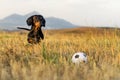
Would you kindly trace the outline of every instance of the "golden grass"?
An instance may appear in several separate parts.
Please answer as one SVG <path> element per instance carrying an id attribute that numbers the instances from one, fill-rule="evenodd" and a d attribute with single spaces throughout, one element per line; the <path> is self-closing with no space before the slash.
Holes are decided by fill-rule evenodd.
<path id="1" fill-rule="evenodd" d="M 45 37 L 45 38 L 41 43 L 36 45 L 32 45 L 28 44 L 26 40 L 27 32 L 3 32 L 5 31 L 0 32 L 0 47 L 1 45 L 0 52 L 0 80 L 119 80 L 120 78 L 120 31 L 117 29 L 111 29 L 91 28 L 75 28 L 77 29 L 52 30 L 48 30 L 44 31 Z M 71 62 L 71 58 L 74 53 L 80 51 L 84 52 L 86 53 L 88 58 L 88 62 L 87 64 L 81 63 L 79 66 L 74 64 Z"/>

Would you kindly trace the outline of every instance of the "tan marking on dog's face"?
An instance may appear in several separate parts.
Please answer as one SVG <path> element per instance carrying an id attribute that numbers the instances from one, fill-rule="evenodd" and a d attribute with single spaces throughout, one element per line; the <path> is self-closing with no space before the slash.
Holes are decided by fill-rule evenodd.
<path id="1" fill-rule="evenodd" d="M 36 16 L 34 16 L 33 19 L 34 24 L 35 28 L 34 28 L 36 32 L 40 27 L 41 23 L 38 17 Z"/>
<path id="2" fill-rule="evenodd" d="M 41 26 L 40 21 L 36 22 L 35 23 L 35 30 L 37 30 L 40 26 L 40 24 Z"/>

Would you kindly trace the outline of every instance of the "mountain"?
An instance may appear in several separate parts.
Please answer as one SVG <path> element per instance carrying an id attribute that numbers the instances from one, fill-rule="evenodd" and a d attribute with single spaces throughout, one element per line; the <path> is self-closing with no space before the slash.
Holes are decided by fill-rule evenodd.
<path id="1" fill-rule="evenodd" d="M 54 29 L 58 29 L 67 28 L 72 28 L 76 26 L 71 23 L 63 19 L 61 19 L 53 17 L 48 17 L 47 19 L 46 17 L 47 27 L 48 29 L 52 29 L 50 28 Z"/>
<path id="2" fill-rule="evenodd" d="M 18 29 L 15 27 L 27 27 L 28 28 L 27 24 L 26 23 L 26 19 L 31 16 L 36 14 L 40 14 L 38 12 L 34 11 L 25 15 L 13 14 L 8 16 L 3 19 L 0 20 L 0 29 L 14 30 Z M 46 27 L 44 28 L 49 29 L 55 29 L 70 28 L 75 27 L 75 25 L 63 19 L 52 17 L 48 17 L 44 19 L 46 19 Z"/>
<path id="3" fill-rule="evenodd" d="M 0 20 L 0 29 L 3 29 L 12 30 L 16 29 L 17 26 L 25 26 L 26 25 L 25 21 L 25 17 L 21 15 L 17 14 L 13 14 L 9 16 L 8 16 L 3 19 Z"/>

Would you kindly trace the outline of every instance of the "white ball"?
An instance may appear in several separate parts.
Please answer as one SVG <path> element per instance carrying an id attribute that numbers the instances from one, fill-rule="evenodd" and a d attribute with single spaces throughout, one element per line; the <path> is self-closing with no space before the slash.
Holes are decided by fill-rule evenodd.
<path id="1" fill-rule="evenodd" d="M 72 62 L 76 64 L 83 63 L 81 62 L 87 63 L 87 57 L 85 53 L 81 52 L 79 52 L 75 53 L 72 57 Z"/>

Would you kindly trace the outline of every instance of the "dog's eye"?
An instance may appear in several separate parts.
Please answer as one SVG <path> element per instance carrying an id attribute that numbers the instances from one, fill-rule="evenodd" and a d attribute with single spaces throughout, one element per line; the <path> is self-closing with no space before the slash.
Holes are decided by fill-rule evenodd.
<path id="1" fill-rule="evenodd" d="M 40 17 L 40 21 L 41 20 L 44 18 Z"/>

